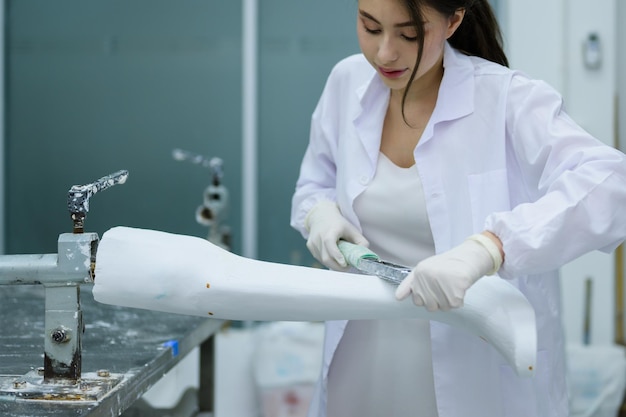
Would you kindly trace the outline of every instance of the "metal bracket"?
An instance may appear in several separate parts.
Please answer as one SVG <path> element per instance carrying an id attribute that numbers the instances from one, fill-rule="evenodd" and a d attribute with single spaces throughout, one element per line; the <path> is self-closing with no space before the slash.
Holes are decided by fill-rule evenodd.
<path id="1" fill-rule="evenodd" d="M 60 384 L 50 384 L 45 382 L 45 377 L 43 377 L 43 369 L 40 369 L 32 371 L 23 376 L 5 377 L 0 377 L 0 395 L 14 398 L 20 400 L 63 401 L 97 402 L 122 381 L 124 377 L 122 374 L 112 374 L 105 370 L 102 370 L 95 373 L 86 373 L 78 383 L 66 385 Z"/>
<path id="2" fill-rule="evenodd" d="M 93 283 L 97 248 L 100 237 L 95 233 L 83 233 L 84 218 L 89 209 L 89 198 L 97 192 L 108 188 L 116 184 L 124 183 L 128 175 L 128 171 L 120 171 L 101 178 L 94 183 L 82 186 L 72 186 L 68 193 L 68 206 L 73 222 L 73 233 L 64 233 L 59 236 L 57 254 L 34 255 L 0 255 L 0 285 L 43 285 L 45 289 L 44 356 L 44 366 L 23 376 L 19 376 L 3 383 L 0 378 L 0 396 L 7 395 L 25 399 L 52 400 L 87 399 L 96 400 L 119 382 L 120 378 L 100 375 L 93 379 L 82 374 L 82 337 L 84 330 L 83 316 L 80 304 L 80 284 Z"/>

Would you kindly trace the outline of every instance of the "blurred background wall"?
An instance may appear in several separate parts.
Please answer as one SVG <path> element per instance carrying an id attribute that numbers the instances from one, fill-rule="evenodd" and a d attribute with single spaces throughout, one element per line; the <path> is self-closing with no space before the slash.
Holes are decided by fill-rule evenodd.
<path id="1" fill-rule="evenodd" d="M 256 0 L 256 87 L 255 167 L 243 162 L 242 113 L 247 98 L 241 82 L 249 61 L 245 61 L 242 17 L 250 1 L 184 0 L 112 0 L 85 2 L 78 0 L 4 0 L 5 29 L 3 178 L 4 188 L 2 247 L 5 253 L 54 253 L 58 234 L 72 227 L 66 209 L 66 192 L 73 184 L 84 184 L 122 168 L 131 171 L 127 183 L 93 197 L 85 228 L 101 234 L 116 224 L 204 236 L 207 230 L 195 221 L 194 213 L 209 182 L 209 170 L 172 159 L 171 150 L 179 148 L 224 160 L 224 183 L 230 191 L 229 223 L 234 252 L 274 262 L 315 265 L 300 236 L 289 227 L 290 200 L 307 139 L 310 117 L 330 69 L 340 58 L 358 51 L 354 25 L 356 0 Z M 564 94 L 568 109 L 576 121 L 606 143 L 617 144 L 618 110 L 616 104 L 617 91 L 624 91 L 624 35 L 618 22 L 624 19 L 623 3 L 617 0 L 505 1 L 493 1 L 504 30 L 505 44 L 512 66 L 549 82 Z M 593 279 L 592 341 L 607 343 L 614 340 L 616 256 L 593 253 L 563 268 L 564 303 L 567 337 L 576 342 L 582 339 L 584 280 Z M 596 35 L 602 50 L 600 67 L 590 69 L 584 62 L 583 47 L 592 35 Z M 250 199 L 241 183 L 252 177 L 256 199 Z M 244 211 L 253 213 L 254 221 L 244 226 Z"/>

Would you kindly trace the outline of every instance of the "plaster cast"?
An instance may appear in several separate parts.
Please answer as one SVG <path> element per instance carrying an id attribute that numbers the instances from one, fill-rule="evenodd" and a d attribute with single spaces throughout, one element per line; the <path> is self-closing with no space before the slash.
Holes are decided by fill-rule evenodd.
<path id="1" fill-rule="evenodd" d="M 522 293 L 511 284 L 495 276 L 482 278 L 468 290 L 463 307 L 446 312 L 429 312 L 424 308 L 415 306 L 409 299 L 399 302 L 394 297 L 395 286 L 374 276 L 341 272 L 253 260 L 236 255 L 200 238 L 157 231 L 115 226 L 104 234 L 98 246 L 93 294 L 96 300 L 102 303 L 174 313 L 232 320 L 281 321 L 317 321 L 347 319 L 397 319 L 418 318 L 438 321 L 461 328 L 487 341 L 503 355 L 520 376 L 533 375 L 536 357 L 536 330 L 534 310 Z"/>

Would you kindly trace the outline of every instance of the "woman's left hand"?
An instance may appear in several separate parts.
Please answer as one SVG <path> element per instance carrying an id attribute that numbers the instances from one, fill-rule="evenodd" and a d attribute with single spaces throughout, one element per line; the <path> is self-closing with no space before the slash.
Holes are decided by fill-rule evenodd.
<path id="1" fill-rule="evenodd" d="M 502 263 L 502 255 L 500 247 L 488 236 L 481 234 L 471 236 L 458 246 L 444 253 L 430 257 L 420 262 L 402 282 L 397 289 L 395 295 L 398 300 L 402 300 L 412 294 L 413 302 L 418 306 L 425 306 L 428 311 L 445 311 L 462 306 L 466 290 L 472 286 L 477 280 L 486 275 L 492 275 L 499 269 Z"/>

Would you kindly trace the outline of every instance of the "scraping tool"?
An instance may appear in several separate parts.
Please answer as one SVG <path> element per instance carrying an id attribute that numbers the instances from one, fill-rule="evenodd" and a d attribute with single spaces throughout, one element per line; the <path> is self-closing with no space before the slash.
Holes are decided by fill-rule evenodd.
<path id="1" fill-rule="evenodd" d="M 375 275 L 382 279 L 397 285 L 399 285 L 412 269 L 405 266 L 399 265 L 389 262 L 380 259 L 378 255 L 366 247 L 351 243 L 344 240 L 339 240 L 338 247 L 346 259 L 347 263 L 357 269 L 359 272 L 370 275 Z"/>

